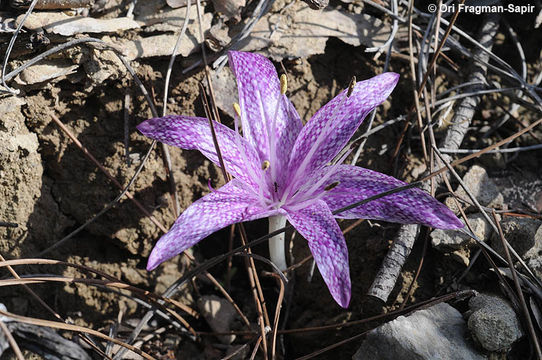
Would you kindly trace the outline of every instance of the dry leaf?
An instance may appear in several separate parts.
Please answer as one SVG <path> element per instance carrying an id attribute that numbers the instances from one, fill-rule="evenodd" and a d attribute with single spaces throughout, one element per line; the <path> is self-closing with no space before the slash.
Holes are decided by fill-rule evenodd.
<path id="1" fill-rule="evenodd" d="M 42 28 L 47 32 L 65 36 L 70 36 L 81 33 L 110 33 L 132 29 L 139 28 L 139 24 L 135 21 L 126 17 L 110 19 L 97 19 L 88 17 L 74 16 L 70 16 L 61 12 L 39 12 L 30 14 L 24 23 L 24 27 L 28 29 L 35 30 Z M 20 15 L 15 22 L 19 25 L 24 15 Z"/>
<path id="2" fill-rule="evenodd" d="M 277 61 L 288 58 L 308 57 L 312 55 L 324 53 L 326 43 L 329 37 L 336 37 L 348 44 L 355 46 L 364 45 L 368 47 L 374 47 L 384 44 L 390 31 L 389 27 L 380 20 L 367 14 L 355 14 L 338 10 L 329 10 L 317 11 L 310 9 L 306 4 L 298 3 L 293 6 L 290 15 L 273 13 L 265 16 L 257 23 L 242 49 L 244 51 L 255 51 L 264 49 L 263 54 Z"/>
<path id="3" fill-rule="evenodd" d="M 216 11 L 224 15 L 225 19 L 228 20 L 233 18 L 238 21 L 240 20 L 240 16 L 242 8 L 246 6 L 246 0 L 212 0 L 215 10 Z"/>

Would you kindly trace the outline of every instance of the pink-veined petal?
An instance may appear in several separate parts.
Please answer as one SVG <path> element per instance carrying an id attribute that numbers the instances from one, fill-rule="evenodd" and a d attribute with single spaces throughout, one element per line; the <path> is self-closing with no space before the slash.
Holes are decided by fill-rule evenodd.
<path id="1" fill-rule="evenodd" d="M 289 121 L 281 123 L 276 129 L 277 137 L 276 149 L 277 148 L 276 154 L 278 162 L 277 166 L 278 166 L 277 178 L 279 185 L 285 185 L 289 179 L 287 178 L 289 174 L 287 171 L 291 153 L 297 138 L 302 129 L 303 125 L 299 115 L 294 106 L 285 95 L 283 98 L 283 104 L 288 107 L 288 115 Z"/>
<path id="2" fill-rule="evenodd" d="M 155 118 L 144 121 L 137 126 L 138 130 L 146 136 L 164 143 L 184 149 L 196 149 L 213 162 L 220 166 L 208 119 L 196 117 L 172 115 L 159 118 Z M 227 171 L 237 178 L 254 187 L 259 183 L 256 178 L 261 171 L 258 155 L 246 140 L 229 128 L 215 121 L 214 126 L 218 143 Z"/>
<path id="3" fill-rule="evenodd" d="M 318 200 L 311 205 L 303 209 L 296 211 L 287 211 L 287 217 L 289 221 L 296 229 L 308 242 L 309 247 L 321 274 L 332 296 L 339 305 L 344 308 L 348 307 L 351 295 L 351 284 L 349 270 L 348 255 L 348 251 L 344 237 L 341 230 L 325 202 Z"/>
<path id="4" fill-rule="evenodd" d="M 273 158 L 277 156 L 277 172 L 281 173 L 288 161 L 290 152 L 302 126 L 299 116 L 288 99 L 280 94 L 280 82 L 274 65 L 266 58 L 261 55 L 254 53 L 231 51 L 228 53 L 230 65 L 237 81 L 241 111 L 241 118 L 244 135 L 258 152 L 262 161 L 267 160 L 273 162 Z M 276 150 L 275 155 L 271 153 L 271 145 L 269 136 L 273 137 Z M 277 100 L 281 100 L 277 109 Z"/>
<path id="5" fill-rule="evenodd" d="M 448 229 L 456 229 L 463 228 L 463 224 L 450 209 L 419 188 L 412 188 L 380 198 L 350 210 L 334 215 L 337 217 L 355 219 L 360 218 L 380 220 L 404 224 L 420 224 L 435 228 Z M 317 193 L 324 192 L 323 200 L 327 203 L 330 209 L 334 211 L 354 203 L 397 187 L 408 184 L 390 176 L 374 171 L 355 166 L 345 165 L 340 165 L 335 173 L 321 187 Z M 324 191 L 325 187 L 337 181 L 340 183 L 329 191 Z"/>
<path id="6" fill-rule="evenodd" d="M 304 178 L 314 170 L 330 161 L 347 143 L 368 113 L 384 101 L 391 93 L 398 81 L 399 74 L 388 72 L 356 84 L 350 97 L 345 96 L 348 90 L 343 91 L 319 110 L 303 128 L 294 146 L 289 167 L 291 173 L 295 175 L 296 181 Z"/>
<path id="7" fill-rule="evenodd" d="M 148 260 L 147 270 L 153 270 L 161 263 L 181 253 L 212 233 L 234 223 L 253 220 L 273 215 L 277 212 L 264 210 L 257 206 L 252 194 L 246 191 L 238 180 L 234 179 L 219 189 L 210 193 L 192 204 L 182 213 L 168 232 L 161 237 L 153 249 Z"/>

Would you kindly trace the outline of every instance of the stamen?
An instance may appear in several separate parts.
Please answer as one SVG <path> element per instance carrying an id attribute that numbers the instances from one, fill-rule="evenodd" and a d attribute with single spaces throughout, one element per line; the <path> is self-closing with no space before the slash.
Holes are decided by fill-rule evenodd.
<path id="1" fill-rule="evenodd" d="M 237 103 L 233 103 L 233 108 L 238 117 L 241 118 L 241 109 L 239 104 Z"/>
<path id="2" fill-rule="evenodd" d="M 300 199 L 309 199 L 315 195 L 314 193 L 319 190 L 324 183 L 333 175 L 337 172 L 338 168 L 343 162 L 351 152 L 353 150 L 349 150 L 342 155 L 339 159 L 336 164 L 331 165 L 325 168 L 325 173 L 316 182 L 311 184 L 310 182 L 306 184 L 299 189 L 292 195 L 291 200 L 296 199 L 296 201 L 303 201 Z"/>
<path id="3" fill-rule="evenodd" d="M 289 211 L 295 211 L 300 210 L 309 206 L 318 200 L 324 197 L 324 193 L 321 193 L 309 199 L 301 201 L 302 202 L 297 203 L 297 202 L 292 205 L 286 205 Z"/>
<path id="4" fill-rule="evenodd" d="M 264 161 L 263 162 L 261 167 L 263 171 L 267 170 L 270 166 L 270 162 L 268 160 L 266 160 Z"/>
<path id="5" fill-rule="evenodd" d="M 335 181 L 337 182 L 334 182 L 328 185 L 324 188 L 324 191 L 329 191 L 333 189 L 341 183 L 339 181 Z"/>
<path id="6" fill-rule="evenodd" d="M 353 91 L 356 84 L 356 78 L 357 77 L 353 76 L 350 82 L 346 96 L 349 97 L 351 96 Z"/>
<path id="7" fill-rule="evenodd" d="M 208 187 L 211 192 L 219 192 L 215 189 L 214 189 L 211 183 L 211 178 L 209 178 L 208 181 Z"/>
<path id="8" fill-rule="evenodd" d="M 284 74 L 283 73 L 280 77 L 280 89 L 281 95 L 285 95 L 287 90 L 287 76 Z"/>

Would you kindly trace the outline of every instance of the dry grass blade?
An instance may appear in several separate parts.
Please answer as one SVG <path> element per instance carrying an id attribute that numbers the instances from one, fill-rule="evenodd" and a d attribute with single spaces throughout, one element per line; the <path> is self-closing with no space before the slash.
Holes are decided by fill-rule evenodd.
<path id="1" fill-rule="evenodd" d="M 53 328 L 68 331 L 83 333 L 95 336 L 104 340 L 112 342 L 125 348 L 149 360 L 154 360 L 154 358 L 145 352 L 133 346 L 103 334 L 98 331 L 80 326 L 67 324 L 58 322 L 34 318 L 26 317 L 7 312 L 0 310 L 0 315 L 8 317 L 12 320 L 28 324 Z"/>
<path id="2" fill-rule="evenodd" d="M 65 323 L 69 323 L 69 321 L 65 319 L 61 316 L 55 311 L 28 286 L 23 284 L 23 289 L 27 292 L 45 309 L 56 318 L 61 321 Z M 86 343 L 97 353 L 101 355 L 105 355 L 104 354 L 101 349 L 95 344 L 93 340 L 86 335 L 82 334 L 77 335 Z M 10 265 L 6 264 L 7 262 L 4 257 L 0 253 L 0 267 L 3 263 L 14 278 L 19 279 L 21 278 L 16 271 Z"/>
<path id="3" fill-rule="evenodd" d="M 42 277 L 38 276 L 21 278 L 22 279 L 8 279 L 0 280 L 0 287 L 24 284 L 36 284 L 52 282 L 83 283 L 82 284 L 98 285 L 126 290 L 138 293 L 148 293 L 148 292 L 138 289 L 124 283 L 107 280 L 91 279 L 86 279 L 70 277 L 50 276 Z M 170 314 L 191 332 L 196 337 L 196 332 L 185 319 L 175 312 L 163 306 L 153 299 L 155 304 L 163 311 Z"/>
<path id="4" fill-rule="evenodd" d="M 8 93 L 13 94 L 18 94 L 18 91 L 11 88 L 7 86 L 6 82 L 8 79 L 6 75 L 6 70 L 10 55 L 18 35 L 20 32 L 26 20 L 33 10 L 38 1 L 39 0 L 33 0 L 26 12 L 22 20 L 18 25 L 15 32 L 13 34 L 4 57 L 4 60 L 2 66 L 2 73 L 1 78 L 2 84 Z"/>
<path id="5" fill-rule="evenodd" d="M 262 341 L 262 337 L 260 335 L 257 340 L 252 353 L 251 352 L 250 360 L 256 359 L 255 358 L 257 353 L 258 348 L 259 348 Z"/>
<path id="6" fill-rule="evenodd" d="M 409 0 L 408 19 L 408 42 L 409 52 L 410 66 L 412 78 L 413 86 L 412 86 L 414 102 L 417 118 L 418 129 L 420 133 L 421 146 L 423 151 L 423 156 L 425 164 L 429 160 L 428 155 L 427 148 L 425 142 L 425 137 L 423 124 L 421 107 L 419 102 L 420 96 L 420 90 L 417 89 L 416 78 L 414 62 L 413 39 L 412 18 L 412 12 L 414 4 L 413 0 Z M 436 51 L 433 59 L 436 60 L 440 51 Z M 429 73 L 429 70 L 428 70 L 424 79 L 425 81 Z M 421 90 L 425 88 L 420 86 Z M 422 85 L 426 84 L 422 81 Z"/>
<path id="7" fill-rule="evenodd" d="M 539 360 L 542 360 L 542 350 L 539 341 L 538 337 L 534 328 L 531 316 L 526 304 L 522 289 L 518 280 L 518 277 L 514 267 L 514 264 L 510 255 L 509 249 L 509 245 L 504 237 L 500 223 L 499 219 L 497 217 L 494 210 L 492 214 L 498 229 L 498 233 L 502 243 L 505 254 L 506 259 L 508 262 L 509 268 L 511 272 L 514 284 L 516 290 L 516 294 L 519 299 L 521 307 L 530 337 L 536 353 Z"/>
<path id="8" fill-rule="evenodd" d="M 304 356 L 296 358 L 295 360 L 306 360 L 311 359 L 331 350 L 332 350 L 343 345 L 361 338 L 365 336 L 369 331 L 366 331 L 359 334 L 351 337 L 347 339 L 343 340 L 319 350 L 316 351 Z"/>
<path id="9" fill-rule="evenodd" d="M 109 330 L 109 336 L 113 338 L 117 337 L 119 327 L 122 321 L 122 319 L 124 315 L 124 310 L 120 309 L 116 320 L 111 326 Z M 111 356 L 112 355 L 113 347 L 114 343 L 108 342 L 105 349 L 105 352 L 107 356 Z"/>
<path id="10" fill-rule="evenodd" d="M 5 335 L 17 359 L 18 360 L 24 360 L 24 356 L 19 347 L 13 336 L 4 322 L 0 320 L 0 328 L 1 332 Z"/>
<path id="11" fill-rule="evenodd" d="M 278 274 L 272 273 L 268 275 L 276 278 L 279 285 L 279 294 L 275 311 L 272 334 L 271 351 L 271 360 L 275 360 L 276 356 L 276 343 L 278 331 L 279 322 L 280 318 L 280 312 L 282 305 L 285 290 L 284 281 Z M 279 269 L 279 273 L 282 274 L 280 271 Z"/>
<path id="12" fill-rule="evenodd" d="M 193 309 L 186 305 L 172 299 L 169 299 L 125 283 L 122 281 L 106 273 L 81 264 L 71 263 L 57 260 L 47 259 L 36 259 L 30 258 L 11 260 L 5 260 L 1 257 L 0 262 L 0 267 L 6 267 L 11 268 L 12 266 L 23 265 L 60 265 L 75 268 L 88 273 L 92 273 L 100 276 L 110 281 L 109 284 L 119 284 L 117 287 L 129 290 L 138 294 L 143 298 L 148 298 L 154 301 L 160 300 L 175 306 L 186 313 L 195 318 L 199 318 L 199 314 Z M 16 277 L 14 278 L 18 279 L 21 277 Z"/>

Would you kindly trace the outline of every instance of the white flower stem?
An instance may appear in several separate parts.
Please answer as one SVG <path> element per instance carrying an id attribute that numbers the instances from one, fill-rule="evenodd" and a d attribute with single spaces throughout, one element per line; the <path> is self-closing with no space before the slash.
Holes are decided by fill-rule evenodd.
<path id="1" fill-rule="evenodd" d="M 269 244 L 270 260 L 282 271 L 287 269 L 286 257 L 285 252 L 285 231 L 269 239 Z M 269 217 L 269 233 L 273 232 L 284 227 L 285 227 L 287 218 L 283 215 L 277 215 Z"/>

